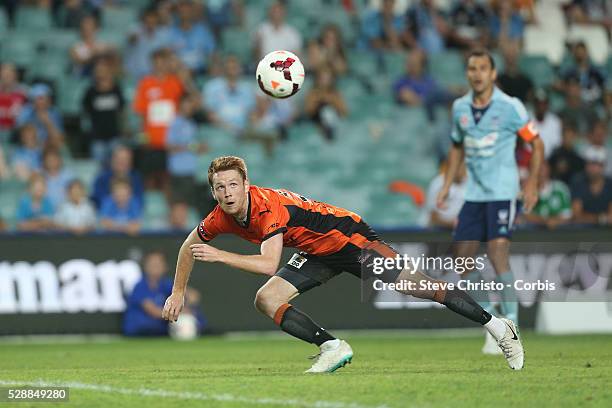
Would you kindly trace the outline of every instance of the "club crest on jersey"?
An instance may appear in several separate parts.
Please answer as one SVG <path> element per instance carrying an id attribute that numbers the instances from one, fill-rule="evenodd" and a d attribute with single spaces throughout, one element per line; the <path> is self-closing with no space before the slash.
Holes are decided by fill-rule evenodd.
<path id="1" fill-rule="evenodd" d="M 498 211 L 498 223 L 501 224 L 507 224 L 508 222 L 509 211 L 506 209 L 502 209 Z"/>

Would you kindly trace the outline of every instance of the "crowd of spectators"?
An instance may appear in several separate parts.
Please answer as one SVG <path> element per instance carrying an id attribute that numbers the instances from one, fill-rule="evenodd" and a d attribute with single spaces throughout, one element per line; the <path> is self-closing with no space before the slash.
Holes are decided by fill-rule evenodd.
<path id="1" fill-rule="evenodd" d="M 591 61 L 585 42 L 568 43 L 568 59 L 555 71 L 556 78 L 548 88 L 538 88 L 520 63 L 525 26 L 538 23 L 533 1 L 455 0 L 443 11 L 434 0 L 320 1 L 324 8 L 335 8 L 350 20 L 351 40 L 345 38 L 347 28 L 331 23 L 322 24 L 314 34 L 300 29 L 286 13 L 293 0 L 271 2 L 262 21 L 248 29 L 252 40 L 249 60 L 225 51 L 222 38 L 227 29 L 247 29 L 246 1 L 237 0 L 198 2 L 191 0 L 152 0 L 126 30 L 119 44 L 101 35 L 110 14 L 133 9 L 127 0 L 43 0 L 6 1 L 2 4 L 13 28 L 20 6 L 47 10 L 56 28 L 74 32 L 78 39 L 66 50 L 67 78 L 90 82 L 81 96 L 77 127 L 58 106 L 58 84 L 47 79 L 33 80 L 28 67 L 0 60 L 0 136 L 11 144 L 0 144 L 0 180 L 15 179 L 30 186 L 17 208 L 17 229 L 27 231 L 57 229 L 84 233 L 95 228 L 135 234 L 142 228 L 145 190 L 159 190 L 169 202 L 171 226 L 185 228 L 188 209 L 195 206 L 202 216 L 212 205 L 205 185 L 197 182 L 198 155 L 211 150 L 198 130 L 202 124 L 224 130 L 237 144 L 247 140 L 262 141 L 270 155 L 275 143 L 288 142 L 287 129 L 298 121 L 316 123 L 324 140 L 335 143 L 338 123 L 350 115 L 350 105 L 338 84 L 345 78 L 357 77 L 348 56 L 353 49 L 372 56 L 383 69 L 386 54 L 405 54 L 405 72 L 388 80 L 390 102 L 401 108 L 424 108 L 433 122 L 436 108 L 445 107 L 466 88 L 445 86 L 430 74 L 429 60 L 448 50 L 463 52 L 475 47 L 487 47 L 501 57 L 497 86 L 528 105 L 545 143 L 547 163 L 542 175 L 542 202 L 527 222 L 557 226 L 560 222 L 542 220 L 549 216 L 582 223 L 612 224 L 610 137 L 612 113 L 612 88 L 605 72 Z M 277 49 L 287 49 L 301 56 L 311 79 L 300 104 L 293 100 L 272 100 L 259 92 L 249 74 L 262 55 Z M 563 8 L 569 23 L 594 24 L 610 29 L 610 14 L 605 2 L 570 1 Z M 84 185 L 69 167 L 71 157 L 90 157 L 101 166 L 93 185 Z M 559 199 L 571 208 L 555 209 L 547 201 Z"/>

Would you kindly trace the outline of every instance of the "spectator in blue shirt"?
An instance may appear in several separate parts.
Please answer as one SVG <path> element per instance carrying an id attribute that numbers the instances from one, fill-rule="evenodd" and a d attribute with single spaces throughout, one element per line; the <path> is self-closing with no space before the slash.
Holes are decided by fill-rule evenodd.
<path id="1" fill-rule="evenodd" d="M 54 208 L 58 208 L 66 199 L 66 193 L 68 185 L 74 177 L 71 171 L 65 168 L 60 154 L 56 150 L 48 149 L 43 154 L 43 174 L 45 178 L 47 186 L 47 195 L 51 202 Z"/>
<path id="2" fill-rule="evenodd" d="M 111 188 L 112 194 L 103 201 L 100 211 L 100 224 L 103 229 L 109 231 L 120 232 L 135 235 L 140 231 L 142 214 L 142 208 L 132 195 L 132 191 L 129 180 L 122 178 L 113 179 Z"/>
<path id="3" fill-rule="evenodd" d="M 162 48 L 170 47 L 170 29 L 160 26 L 158 13 L 156 8 L 145 9 L 142 16 L 140 25 L 128 36 L 128 46 L 126 52 L 124 53 L 126 69 L 134 79 L 140 79 L 152 71 L 151 62 L 151 56 L 154 50 Z"/>
<path id="4" fill-rule="evenodd" d="M 133 155 L 131 150 L 127 147 L 119 144 L 113 151 L 110 163 L 110 167 L 103 170 L 95 179 L 93 192 L 91 198 L 98 209 L 104 200 L 111 195 L 111 180 L 116 177 L 128 179 L 130 183 L 133 197 L 141 205 L 143 204 L 144 194 L 144 187 L 140 173 L 133 168 Z"/>
<path id="5" fill-rule="evenodd" d="M 181 0 L 178 4 L 177 9 L 179 22 L 171 29 L 170 36 L 170 40 L 171 46 L 185 65 L 194 72 L 199 73 L 203 73 L 207 66 L 209 59 L 215 48 L 215 41 L 214 37 L 208 28 L 201 22 L 196 20 L 195 8 L 192 0 Z"/>
<path id="6" fill-rule="evenodd" d="M 160 336 L 168 334 L 168 321 L 162 319 L 162 310 L 166 299 L 172 293 L 173 281 L 166 276 L 168 265 L 165 255 L 159 251 L 148 252 L 143 261 L 143 277 L 134 287 L 127 300 L 127 308 L 124 316 L 123 329 L 124 334 L 128 336 Z M 193 313 L 198 321 L 199 331 L 203 329 L 205 322 L 204 316 L 199 312 L 198 305 L 200 294 L 192 288 L 187 288 L 186 295 L 184 313 Z"/>
<path id="7" fill-rule="evenodd" d="M 396 101 L 400 104 L 413 107 L 417 106 L 421 106 L 425 108 L 430 118 L 433 118 L 433 111 L 435 106 L 439 104 L 444 104 L 450 101 L 452 95 L 432 78 L 427 72 L 427 58 L 425 53 L 419 49 L 414 49 L 408 56 L 406 62 L 406 74 L 397 80 L 393 85 L 393 91 Z"/>
<path id="8" fill-rule="evenodd" d="M 525 25 L 522 17 L 518 11 L 514 10 L 513 3 L 512 1 L 496 1 L 492 7 L 494 12 L 489 20 L 490 24 L 489 28 L 493 47 L 496 47 L 509 41 L 520 41 L 522 39 Z"/>
<path id="9" fill-rule="evenodd" d="M 34 172 L 40 171 L 42 163 L 41 158 L 41 148 L 37 134 L 37 128 L 32 124 L 24 124 L 19 131 L 19 145 L 13 151 L 11 155 L 11 166 L 14 174 L 17 179 L 23 182 L 27 181 Z"/>
<path id="10" fill-rule="evenodd" d="M 39 83 L 32 86 L 29 93 L 30 103 L 23 107 L 17 119 L 17 125 L 21 126 L 27 123 L 31 123 L 36 127 L 38 137 L 41 142 L 56 148 L 60 148 L 63 144 L 63 129 L 61 117 L 59 111 L 52 105 L 51 96 L 51 89 L 45 84 Z"/>
<path id="11" fill-rule="evenodd" d="M 38 174 L 34 174 L 30 179 L 29 184 L 28 193 L 21 198 L 18 205 L 16 214 L 17 224 L 17 228 L 22 231 L 47 231 L 53 227 L 52 219 L 54 211 L 51 201 L 46 194 L 46 185 L 44 177 Z"/>
<path id="12" fill-rule="evenodd" d="M 440 10 L 436 8 L 433 0 L 420 0 L 407 12 L 407 43 L 411 48 L 418 47 L 424 50 L 428 55 L 442 52 L 445 48 L 447 39 L 451 34 L 450 28 Z"/>
<path id="13" fill-rule="evenodd" d="M 173 201 L 184 201 L 194 205 L 194 195 L 196 188 L 194 176 L 197 170 L 198 153 L 204 153 L 206 150 L 206 145 L 197 141 L 197 136 L 198 128 L 192 117 L 195 109 L 193 98 L 190 96 L 183 96 L 179 106 L 179 113 L 169 127 L 167 135 L 167 148 L 169 153 L 167 162 Z"/>
<path id="14" fill-rule="evenodd" d="M 210 121 L 217 126 L 224 128 L 236 134 L 240 133 L 244 130 L 248 123 L 249 117 L 255 106 L 255 94 L 251 81 L 244 81 L 241 77 L 241 68 L 239 60 L 234 56 L 228 56 L 225 60 L 224 68 L 225 72 L 225 77 L 216 78 L 208 82 L 204 87 L 203 91 L 204 105 Z"/>
<path id="15" fill-rule="evenodd" d="M 395 0 L 383 0 L 380 10 L 373 10 L 366 15 L 362 23 L 362 32 L 369 47 L 374 49 L 391 50 L 397 50 L 402 48 L 403 44 L 403 36 L 405 32 L 405 21 L 404 16 L 394 14 Z"/>

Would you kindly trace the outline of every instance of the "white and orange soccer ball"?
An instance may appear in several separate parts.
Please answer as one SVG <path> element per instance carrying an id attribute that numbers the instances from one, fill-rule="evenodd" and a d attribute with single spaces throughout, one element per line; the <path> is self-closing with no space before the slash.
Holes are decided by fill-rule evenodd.
<path id="1" fill-rule="evenodd" d="M 268 95 L 277 98 L 287 98 L 297 93 L 303 84 L 305 76 L 304 66 L 296 55 L 288 51 L 279 50 L 268 53 L 259 63 L 256 70 L 256 79 L 261 90 Z"/>

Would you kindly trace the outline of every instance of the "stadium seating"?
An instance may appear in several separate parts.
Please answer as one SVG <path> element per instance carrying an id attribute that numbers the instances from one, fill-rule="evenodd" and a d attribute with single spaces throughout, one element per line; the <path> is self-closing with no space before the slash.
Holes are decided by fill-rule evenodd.
<path id="1" fill-rule="evenodd" d="M 519 60 L 519 64 L 521 71 L 525 73 L 534 83 L 538 87 L 546 87 L 552 84 L 555 78 L 553 69 L 549 61 L 545 56 L 531 55 L 522 55 Z"/>
<path id="2" fill-rule="evenodd" d="M 23 32 L 38 33 L 46 32 L 52 28 L 52 20 L 49 11 L 43 8 L 33 7 L 21 7 L 17 9 L 15 21 L 16 30 Z"/>
<path id="3" fill-rule="evenodd" d="M 247 64 L 251 59 L 252 42 L 248 31 L 238 28 L 227 28 L 222 34 L 222 45 L 225 51 L 229 54 L 233 54 L 237 56 L 243 64 Z"/>
<path id="4" fill-rule="evenodd" d="M 23 66 L 23 67 L 32 65 L 35 61 L 37 56 L 37 46 L 34 38 L 30 35 L 19 33 L 9 33 L 0 44 L 0 56 L 3 61 L 13 62 L 19 66 Z"/>
<path id="5" fill-rule="evenodd" d="M 543 56 L 547 57 L 550 62 L 555 65 L 560 63 L 565 51 L 565 45 L 559 38 L 558 33 L 552 32 L 537 26 L 529 26 L 525 28 L 524 41 L 524 46 L 523 51 L 525 55 Z"/>

